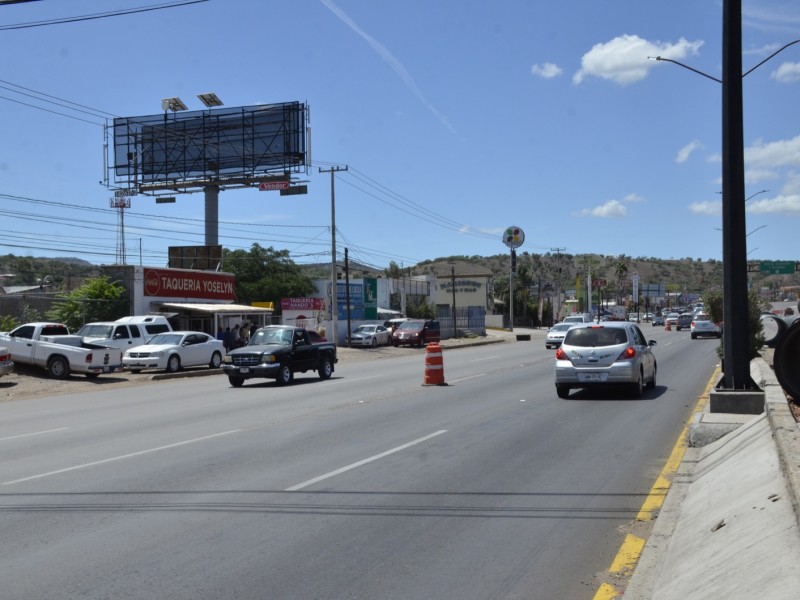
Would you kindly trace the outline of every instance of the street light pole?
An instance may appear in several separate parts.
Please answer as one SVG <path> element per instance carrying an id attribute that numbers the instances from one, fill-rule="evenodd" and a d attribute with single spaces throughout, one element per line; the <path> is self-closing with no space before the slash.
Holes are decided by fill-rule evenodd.
<path id="1" fill-rule="evenodd" d="M 726 390 L 748 390 L 757 389 L 750 376 L 748 301 L 747 285 L 745 197 L 743 119 L 741 17 L 741 0 L 723 0 L 722 152 L 723 289 L 724 296 L 723 311 L 723 350 L 724 364 L 723 377 L 719 387 Z"/>
<path id="2" fill-rule="evenodd" d="M 335 173 L 338 171 L 348 171 L 348 166 L 342 167 L 335 166 L 327 170 L 319 169 L 319 173 L 330 173 L 331 177 L 331 299 L 330 306 L 332 333 L 332 340 L 334 345 L 338 345 L 338 305 L 337 272 L 336 237 L 335 212 Z"/>
<path id="3" fill-rule="evenodd" d="M 452 300 L 452 307 L 453 329 L 453 337 L 457 338 L 456 312 L 456 294 L 455 279 L 454 266 L 451 266 L 451 278 Z"/>

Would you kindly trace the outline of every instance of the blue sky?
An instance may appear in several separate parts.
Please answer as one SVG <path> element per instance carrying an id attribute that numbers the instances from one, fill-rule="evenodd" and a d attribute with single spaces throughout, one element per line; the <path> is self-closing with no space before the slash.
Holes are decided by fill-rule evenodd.
<path id="1" fill-rule="evenodd" d="M 0 253 L 36 256 L 76 256 L 101 265 L 116 262 L 118 213 L 109 207 L 110 192 L 103 184 L 104 118 L 160 114 L 162 98 L 178 96 L 194 111 L 203 108 L 195 95 L 214 91 L 228 107 L 291 101 L 308 103 L 312 137 L 307 196 L 286 196 L 250 189 L 221 192 L 219 242 L 228 248 L 248 248 L 252 242 L 287 250 L 298 263 L 330 261 L 330 175 L 318 171 L 336 165 L 350 168 L 336 176 L 336 229 L 339 254 L 348 247 L 351 259 L 384 269 L 392 261 L 404 266 L 443 256 L 507 254 L 501 235 L 509 225 L 521 227 L 526 237 L 519 251 L 589 253 L 639 257 L 721 259 L 721 85 L 674 64 L 647 59 L 654 56 L 667 57 L 721 78 L 722 1 L 718 0 L 496 1 L 216 0 L 122 16 L 27 28 L 9 26 L 156 5 L 148 0 L 44 0 L 0 7 L 0 188 Z M 744 78 L 748 258 L 752 260 L 796 260 L 800 222 L 800 47 L 797 43 Z M 203 194 L 179 195 L 176 204 L 156 204 L 152 197 L 136 196 L 125 216 L 127 262 L 166 265 L 167 246 L 204 244 Z M 794 0 L 743 1 L 743 65 L 748 70 L 782 46 L 800 38 L 800 5 Z"/>

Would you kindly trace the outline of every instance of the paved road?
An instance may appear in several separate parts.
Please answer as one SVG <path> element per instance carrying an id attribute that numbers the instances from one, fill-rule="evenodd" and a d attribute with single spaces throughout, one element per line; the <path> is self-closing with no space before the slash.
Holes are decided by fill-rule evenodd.
<path id="1" fill-rule="evenodd" d="M 540 339 L 445 352 L 446 386 L 424 386 L 422 353 L 368 364 L 343 361 L 331 381 L 299 377 L 294 385 L 283 389 L 268 381 L 231 389 L 223 377 L 169 381 L 78 396 L 69 394 L 0 404 L 0 486 L 3 515 L 0 575 L 7 598 L 50 598 L 398 598 L 592 598 L 601 573 L 607 569 L 713 369 L 715 341 L 691 341 L 688 334 L 646 329 L 658 342 L 659 386 L 642 400 L 578 392 L 565 402 L 554 397 L 551 356 Z"/>

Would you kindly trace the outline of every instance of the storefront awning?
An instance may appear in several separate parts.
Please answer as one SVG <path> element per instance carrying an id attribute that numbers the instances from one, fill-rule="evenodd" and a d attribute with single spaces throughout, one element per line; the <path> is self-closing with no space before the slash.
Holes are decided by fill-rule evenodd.
<path id="1" fill-rule="evenodd" d="M 214 314 L 223 314 L 236 315 L 249 314 L 253 315 L 258 314 L 270 315 L 274 312 L 272 309 L 247 305 L 218 303 L 161 303 L 160 306 L 167 311 L 184 310 Z"/>

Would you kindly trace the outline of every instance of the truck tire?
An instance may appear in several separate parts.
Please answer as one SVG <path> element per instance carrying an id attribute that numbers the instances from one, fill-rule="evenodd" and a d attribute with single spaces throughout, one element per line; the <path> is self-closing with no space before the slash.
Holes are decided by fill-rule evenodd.
<path id="1" fill-rule="evenodd" d="M 229 383 L 230 383 L 232 387 L 240 387 L 242 386 L 244 382 L 244 378 L 239 377 L 229 376 Z"/>
<path id="2" fill-rule="evenodd" d="M 69 377 L 70 373 L 69 361 L 64 357 L 56 354 L 49 359 L 47 367 L 48 374 L 53 378 L 58 379 L 65 379 Z"/>
<path id="3" fill-rule="evenodd" d="M 331 358 L 327 356 L 323 356 L 320 360 L 320 363 L 318 369 L 318 374 L 320 379 L 323 380 L 329 379 L 331 377 L 333 370 L 333 364 Z"/>
<path id="4" fill-rule="evenodd" d="M 279 385 L 287 385 L 293 383 L 293 373 L 290 366 L 286 363 L 281 364 L 277 379 L 276 380 Z"/>

